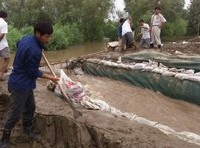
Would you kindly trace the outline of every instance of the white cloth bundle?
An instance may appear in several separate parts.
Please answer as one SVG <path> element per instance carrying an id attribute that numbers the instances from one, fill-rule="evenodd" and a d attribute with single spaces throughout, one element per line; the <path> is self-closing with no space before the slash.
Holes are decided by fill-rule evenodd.
<path id="1" fill-rule="evenodd" d="M 75 103 L 77 103 L 81 101 L 85 95 L 85 92 L 83 87 L 80 82 L 74 82 L 65 74 L 63 70 L 60 70 L 60 79 L 58 83 L 60 83 L 63 89 L 67 95 L 71 100 L 72 101 Z M 54 91 L 57 95 L 61 96 L 62 94 L 58 85 L 57 85 Z"/>

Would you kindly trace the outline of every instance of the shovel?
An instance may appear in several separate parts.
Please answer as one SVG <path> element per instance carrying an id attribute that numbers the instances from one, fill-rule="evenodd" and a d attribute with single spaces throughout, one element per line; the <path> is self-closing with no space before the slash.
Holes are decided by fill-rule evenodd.
<path id="1" fill-rule="evenodd" d="M 76 109 L 73 104 L 70 100 L 70 99 L 61 85 L 60 81 L 59 83 L 58 81 L 58 85 L 65 100 L 71 108 L 73 111 L 73 115 L 75 119 L 76 119 L 81 116 L 82 116 L 82 113 L 76 110 Z M 49 63 L 43 51 L 42 53 L 42 57 L 43 55 L 44 60 L 53 76 L 56 77 L 57 77 Z"/>

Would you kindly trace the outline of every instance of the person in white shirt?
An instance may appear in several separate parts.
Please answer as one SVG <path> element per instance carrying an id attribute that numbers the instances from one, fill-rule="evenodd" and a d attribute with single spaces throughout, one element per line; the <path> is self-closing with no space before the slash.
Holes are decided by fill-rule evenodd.
<path id="1" fill-rule="evenodd" d="M 141 41 L 141 47 L 144 48 L 149 48 L 150 46 L 150 33 L 149 30 L 150 32 L 149 28 L 150 28 L 148 24 L 143 22 L 145 21 L 142 19 L 138 22 L 140 23 L 140 28 L 142 36 Z"/>
<path id="2" fill-rule="evenodd" d="M 154 48 L 155 43 L 158 47 L 159 48 L 161 48 L 161 39 L 160 37 L 161 29 L 163 25 L 164 22 L 165 24 L 166 20 L 160 12 L 160 7 L 155 7 L 155 12 L 151 17 L 151 28 L 150 26 L 151 34 L 151 42 L 150 47 L 153 48 Z"/>
<path id="3" fill-rule="evenodd" d="M 6 35 L 8 32 L 8 26 L 6 21 L 7 17 L 7 13 L 3 11 L 0 11 L 0 57 L 2 57 L 4 59 L 1 70 L 0 75 L 0 81 L 4 80 L 3 75 L 4 77 L 4 73 L 6 73 L 8 69 L 8 66 L 10 58 L 10 51 L 9 49 L 7 40 Z"/>
<path id="4" fill-rule="evenodd" d="M 126 43 L 126 49 L 131 48 L 133 47 L 134 43 L 133 33 L 131 27 L 131 23 L 130 19 L 126 19 L 123 24 L 122 27 L 122 46 L 123 48 Z"/>

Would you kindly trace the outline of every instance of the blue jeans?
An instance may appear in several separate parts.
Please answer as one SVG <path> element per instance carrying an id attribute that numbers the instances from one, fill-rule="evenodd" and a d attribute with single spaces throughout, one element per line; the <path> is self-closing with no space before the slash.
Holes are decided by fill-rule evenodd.
<path id="1" fill-rule="evenodd" d="M 15 125 L 19 120 L 21 115 L 23 114 L 23 126 L 25 127 L 32 126 L 32 121 L 34 117 L 35 109 L 35 100 L 33 92 L 33 90 L 27 91 L 18 91 L 13 89 L 9 89 L 9 90 L 11 93 L 11 105 L 8 118 L 6 121 L 5 126 L 4 124 L 4 129 L 11 130 L 13 129 Z"/>

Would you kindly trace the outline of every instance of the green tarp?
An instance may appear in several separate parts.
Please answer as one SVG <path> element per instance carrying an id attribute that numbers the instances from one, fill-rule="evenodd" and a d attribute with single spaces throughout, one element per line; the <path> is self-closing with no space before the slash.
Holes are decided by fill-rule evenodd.
<path id="1" fill-rule="evenodd" d="M 151 89 L 155 91 L 158 91 L 170 97 L 183 100 L 200 105 L 200 83 L 188 80 L 181 80 L 174 77 L 164 76 L 163 75 L 151 72 L 144 71 L 138 70 L 125 69 L 121 68 L 116 68 L 108 66 L 95 64 L 91 63 L 85 63 L 84 62 L 83 67 L 84 72 L 97 76 L 107 77 L 113 79 L 123 81 L 139 87 Z"/>
<path id="2" fill-rule="evenodd" d="M 173 68 L 177 68 L 192 69 L 196 71 L 194 72 L 199 72 L 200 70 L 200 56 L 196 55 L 198 56 L 179 55 L 171 55 L 167 53 L 156 52 L 151 50 L 146 50 L 144 51 L 143 51 L 132 54 L 127 55 L 122 57 L 122 62 L 129 62 L 127 63 L 134 62 L 140 62 L 140 63 L 144 61 L 148 61 L 150 60 L 158 62 L 163 64 L 170 68 L 173 67 Z"/>

